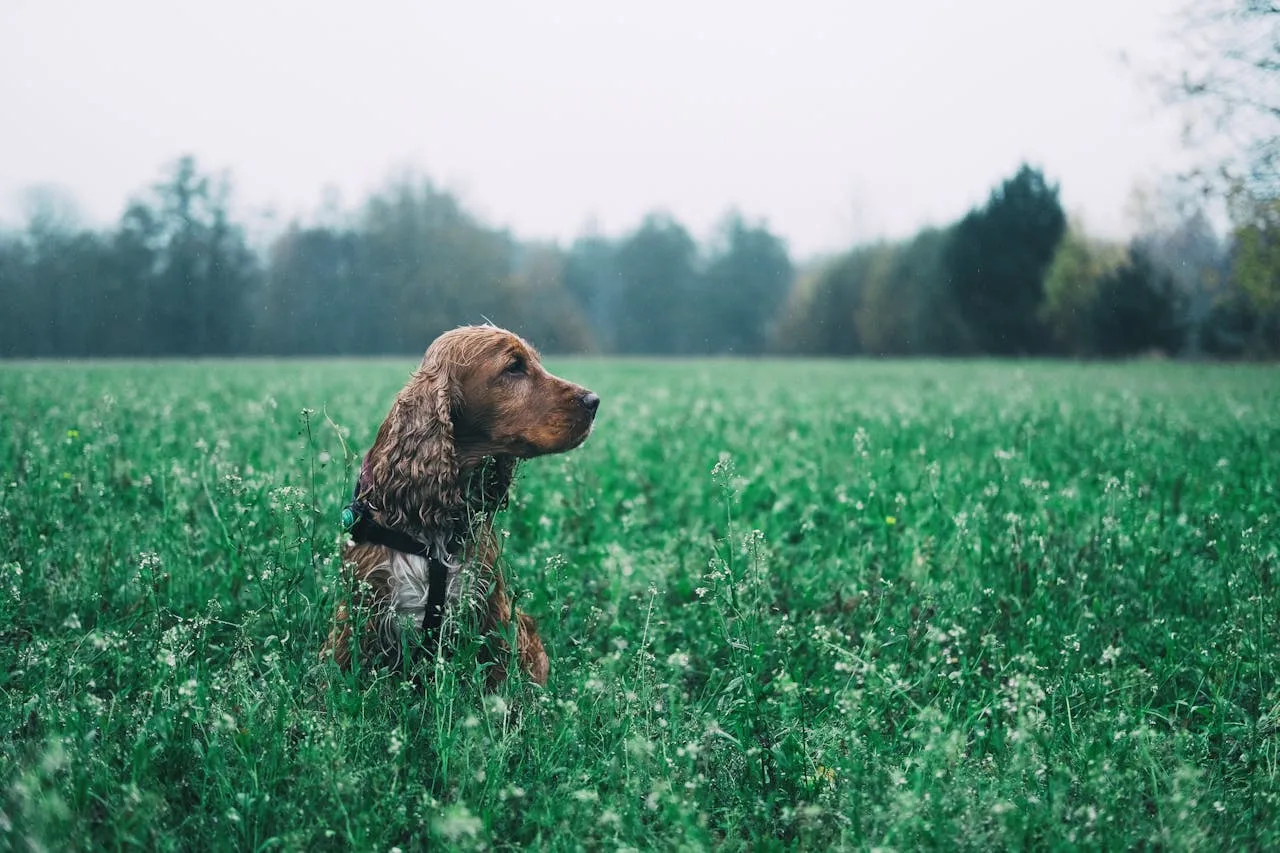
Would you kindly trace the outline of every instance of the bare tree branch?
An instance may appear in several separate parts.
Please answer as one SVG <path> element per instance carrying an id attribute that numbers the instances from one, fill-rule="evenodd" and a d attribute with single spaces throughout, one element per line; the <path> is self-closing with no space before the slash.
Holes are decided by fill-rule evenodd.
<path id="1" fill-rule="evenodd" d="M 1198 0 L 1183 8 L 1178 36 L 1181 52 L 1176 69 L 1166 69 L 1156 77 L 1167 101 L 1184 112 L 1184 143 L 1204 154 L 1205 160 L 1217 162 L 1215 168 L 1196 170 L 1199 179 L 1218 174 L 1229 185 L 1242 182 L 1269 196 L 1280 194 L 1280 5 L 1272 0 Z"/>

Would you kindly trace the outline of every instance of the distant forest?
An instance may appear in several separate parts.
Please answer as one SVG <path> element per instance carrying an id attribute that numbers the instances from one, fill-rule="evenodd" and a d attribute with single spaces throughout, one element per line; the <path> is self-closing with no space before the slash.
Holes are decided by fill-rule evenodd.
<path id="1" fill-rule="evenodd" d="M 964 355 L 1110 357 L 1157 353 L 1174 356 L 1271 357 L 1280 352 L 1280 202 L 1237 192 L 1231 198 L 1232 231 L 1222 240 L 1202 212 L 1159 212 L 1127 246 L 1098 239 L 1063 213 L 1057 186 L 1026 164 L 993 189 L 986 202 L 947 227 L 925 229 L 909 239 L 856 246 L 836 256 L 797 267 L 784 242 L 764 224 L 730 212 L 704 246 L 671 216 L 654 212 L 621 238 L 586 233 L 569 246 L 527 242 L 481 221 L 452 195 L 420 175 L 394 179 L 352 210 L 331 210 L 311 223 L 295 222 L 262 248 L 231 215 L 231 180 L 206 173 L 188 156 L 167 167 L 160 182 L 135 198 L 114 227 L 102 231 L 80 227 L 54 204 L 34 205 L 23 228 L 0 233 L 0 357 L 35 357 L 404 354 L 420 352 L 442 329 L 486 319 L 517 330 L 548 352 L 686 355 Z"/>

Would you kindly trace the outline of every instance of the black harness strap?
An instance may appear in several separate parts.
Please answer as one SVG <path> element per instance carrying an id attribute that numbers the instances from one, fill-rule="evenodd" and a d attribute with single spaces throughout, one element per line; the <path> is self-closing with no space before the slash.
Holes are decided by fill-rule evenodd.
<path id="1" fill-rule="evenodd" d="M 448 580 L 448 567 L 431 553 L 431 547 L 404 533 L 377 524 L 373 519 L 370 507 L 358 498 L 354 498 L 343 512 L 343 519 L 350 537 L 354 542 L 380 545 L 402 553 L 425 557 L 428 561 L 428 589 L 422 628 L 429 638 L 434 638 L 442 625 L 446 591 Z"/>

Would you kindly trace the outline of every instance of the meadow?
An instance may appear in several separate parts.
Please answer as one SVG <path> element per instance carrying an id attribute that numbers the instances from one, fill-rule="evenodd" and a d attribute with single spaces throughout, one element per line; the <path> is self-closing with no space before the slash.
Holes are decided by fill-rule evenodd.
<path id="1" fill-rule="evenodd" d="M 25 850 L 753 849 L 1272 848 L 1280 847 L 1280 370 L 1263 367 L 1140 363 L 1113 365 L 972 362 L 550 360 L 551 368 L 602 395 L 597 432 L 582 450 L 526 463 L 499 526 L 522 607 L 537 618 L 553 664 L 546 689 L 513 682 L 487 696 L 466 661 L 440 665 L 422 689 L 393 673 L 343 674 L 317 657 L 339 584 L 339 517 L 362 453 L 414 360 L 0 364 L 0 849 Z"/>

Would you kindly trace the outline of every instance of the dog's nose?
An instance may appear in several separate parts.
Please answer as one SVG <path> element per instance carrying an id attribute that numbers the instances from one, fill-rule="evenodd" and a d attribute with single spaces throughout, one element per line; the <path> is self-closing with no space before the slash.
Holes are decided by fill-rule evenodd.
<path id="1" fill-rule="evenodd" d="M 581 405 L 589 411 L 594 414 L 598 408 L 600 401 L 599 396 L 592 392 L 587 392 L 579 398 Z"/>

